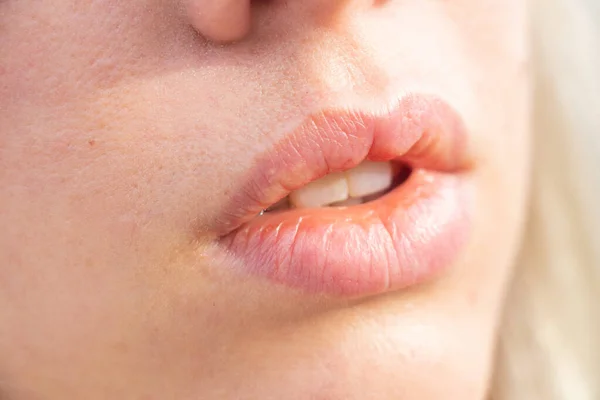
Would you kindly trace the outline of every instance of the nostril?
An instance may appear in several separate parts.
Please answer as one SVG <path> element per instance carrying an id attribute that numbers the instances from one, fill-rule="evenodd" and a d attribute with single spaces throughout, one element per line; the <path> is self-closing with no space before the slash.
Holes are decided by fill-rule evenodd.
<path id="1" fill-rule="evenodd" d="M 238 41 L 244 38 L 249 33 L 251 22 L 251 17 L 250 0 L 184 0 L 186 3 L 186 12 L 191 24 L 202 36 L 211 41 L 223 43 Z"/>

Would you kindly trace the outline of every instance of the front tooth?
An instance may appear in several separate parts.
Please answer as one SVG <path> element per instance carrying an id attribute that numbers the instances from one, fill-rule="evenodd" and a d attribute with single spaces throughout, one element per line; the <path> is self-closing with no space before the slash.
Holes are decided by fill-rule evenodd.
<path id="1" fill-rule="evenodd" d="M 393 177 L 392 165 L 388 162 L 379 162 L 365 161 L 357 166 L 345 172 L 348 186 L 349 196 L 355 198 L 366 196 L 388 189 L 392 185 Z"/>
<path id="2" fill-rule="evenodd" d="M 292 192 L 289 196 L 291 204 L 295 207 L 300 208 L 311 208 L 320 207 L 348 199 L 348 185 L 344 173 L 331 173 L 316 181 L 312 182 L 301 188 Z"/>

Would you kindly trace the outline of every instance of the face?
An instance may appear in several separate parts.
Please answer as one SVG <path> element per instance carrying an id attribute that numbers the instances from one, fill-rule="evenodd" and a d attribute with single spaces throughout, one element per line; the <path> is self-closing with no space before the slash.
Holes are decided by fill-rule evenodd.
<path id="1" fill-rule="evenodd" d="M 483 399 L 489 379 L 502 300 L 519 240 L 526 197 L 529 129 L 526 5 L 522 0 L 394 1 L 299 1 L 143 0 L 0 0 L 0 359 L 0 397 L 7 399 L 205 398 L 274 399 Z"/>

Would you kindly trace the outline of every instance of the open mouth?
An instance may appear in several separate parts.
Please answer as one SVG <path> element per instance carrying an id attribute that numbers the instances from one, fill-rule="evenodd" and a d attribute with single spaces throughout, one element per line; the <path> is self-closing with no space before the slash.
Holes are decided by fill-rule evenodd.
<path id="1" fill-rule="evenodd" d="M 260 214 L 280 212 L 295 208 L 346 207 L 355 206 L 373 201 L 381 197 L 407 180 L 411 172 L 410 166 L 397 162 L 385 162 L 364 161 L 350 170 L 329 174 L 298 189 L 265 210 Z"/>
<path id="2" fill-rule="evenodd" d="M 350 297 L 371 295 L 402 288 L 424 281 L 451 265 L 466 242 L 470 227 L 471 204 L 469 171 L 471 162 L 464 125 L 456 112 L 438 98 L 411 95 L 404 98 L 387 113 L 376 115 L 344 111 L 327 111 L 311 117 L 261 158 L 240 190 L 226 207 L 222 218 L 220 243 L 231 264 L 246 272 L 301 290 Z"/>

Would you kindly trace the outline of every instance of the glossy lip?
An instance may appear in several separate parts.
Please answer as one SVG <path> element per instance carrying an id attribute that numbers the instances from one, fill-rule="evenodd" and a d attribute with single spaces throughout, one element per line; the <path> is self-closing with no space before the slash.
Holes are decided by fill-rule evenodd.
<path id="1" fill-rule="evenodd" d="M 473 160 L 469 152 L 467 131 L 459 115 L 445 102 L 435 97 L 412 94 L 404 97 L 381 114 L 342 110 L 328 110 L 312 115 L 257 161 L 246 182 L 232 198 L 218 222 L 221 229 L 219 243 L 226 253 L 229 261 L 243 270 L 281 284 L 311 292 L 351 297 L 366 296 L 407 287 L 428 280 L 453 262 L 466 242 L 470 231 L 471 186 L 468 174 Z M 379 199 L 359 206 L 338 208 L 298 209 L 256 217 L 259 213 L 294 190 L 329 173 L 350 169 L 366 159 L 377 161 L 398 161 L 412 166 L 413 172 L 407 181 Z"/>

